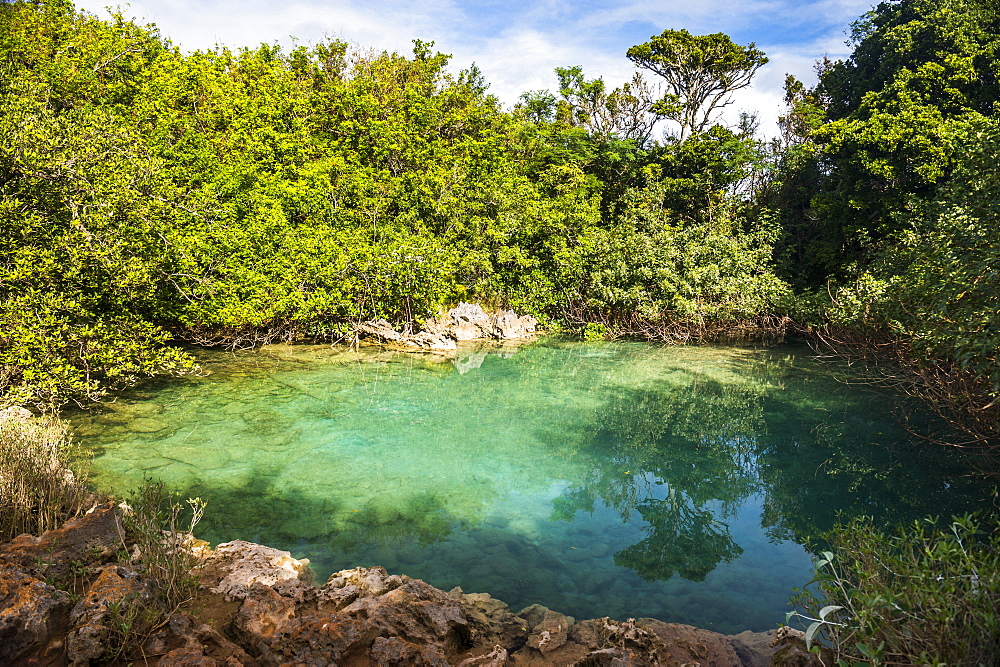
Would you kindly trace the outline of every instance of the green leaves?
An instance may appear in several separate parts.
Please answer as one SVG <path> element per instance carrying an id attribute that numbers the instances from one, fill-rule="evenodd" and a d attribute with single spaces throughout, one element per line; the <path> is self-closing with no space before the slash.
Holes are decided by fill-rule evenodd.
<path id="1" fill-rule="evenodd" d="M 1000 579 L 996 575 L 1000 552 L 997 548 L 1000 535 L 995 519 L 984 516 L 953 517 L 949 523 L 925 518 L 888 535 L 876 530 L 869 519 L 859 519 L 838 527 L 828 536 L 836 555 L 837 568 L 833 568 L 834 552 L 825 552 L 816 569 L 825 569 L 830 575 L 819 579 L 819 591 L 799 595 L 797 602 L 807 608 L 810 615 L 793 612 L 788 617 L 799 616 L 811 622 L 806 631 L 807 645 L 822 635 L 834 653 L 833 659 L 848 662 L 869 661 L 873 664 L 977 664 L 996 655 L 998 631 L 996 609 L 1000 596 Z"/>
<path id="2" fill-rule="evenodd" d="M 654 35 L 649 42 L 631 47 L 626 54 L 638 67 L 651 71 L 663 78 L 668 86 L 668 93 L 655 108 L 656 112 L 680 123 L 680 140 L 684 140 L 693 134 L 707 130 L 713 122 L 713 114 L 720 108 L 730 103 L 732 92 L 747 87 L 758 69 L 768 62 L 763 52 L 757 49 L 753 43 L 745 47 L 737 45 L 724 33 L 696 36 L 685 30 L 666 30 L 659 35 Z"/>

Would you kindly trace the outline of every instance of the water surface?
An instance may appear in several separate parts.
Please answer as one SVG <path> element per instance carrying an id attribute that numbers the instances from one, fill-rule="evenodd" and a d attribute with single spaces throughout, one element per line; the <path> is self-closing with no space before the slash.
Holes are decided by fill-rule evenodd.
<path id="1" fill-rule="evenodd" d="M 151 475 L 186 496 L 200 496 L 210 504 L 198 535 L 213 542 L 247 538 L 309 557 L 321 580 L 340 568 L 378 564 L 443 588 L 490 593 L 518 609 L 536 602 L 576 617 L 652 617 L 730 633 L 771 628 L 782 619 L 792 587 L 803 585 L 811 576 L 810 555 L 803 545 L 833 525 L 836 516 L 870 515 L 887 525 L 929 514 L 952 514 L 976 507 L 987 495 L 956 452 L 915 440 L 898 424 L 899 398 L 842 382 L 844 370 L 812 361 L 807 348 L 661 347 L 637 343 L 582 343 L 548 339 L 523 348 L 467 347 L 452 361 L 397 352 L 273 346 L 254 353 L 205 355 L 206 376 L 151 385 L 74 421 L 78 439 L 95 452 L 94 467 L 99 485 L 120 491 Z"/>

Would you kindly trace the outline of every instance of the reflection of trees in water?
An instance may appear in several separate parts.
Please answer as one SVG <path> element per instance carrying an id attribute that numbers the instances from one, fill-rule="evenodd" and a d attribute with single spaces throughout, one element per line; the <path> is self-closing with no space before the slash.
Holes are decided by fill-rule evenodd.
<path id="1" fill-rule="evenodd" d="M 722 519 L 728 518 L 757 487 L 752 434 L 763 432 L 761 387 L 750 384 L 725 384 L 700 378 L 685 385 L 667 383 L 636 389 L 618 389 L 596 416 L 599 427 L 588 450 L 602 460 L 579 485 L 567 489 L 556 502 L 554 517 L 569 519 L 577 510 L 592 511 L 598 498 L 628 521 L 636 511 L 646 523 L 647 538 L 615 555 L 616 564 L 629 567 L 648 580 L 669 578 L 675 573 L 698 582 L 720 562 L 728 562 L 742 553 Z"/>
<path id="2" fill-rule="evenodd" d="M 743 549 L 732 540 L 726 524 L 718 521 L 712 511 L 696 504 L 683 492 L 670 488 L 666 499 L 660 500 L 648 499 L 639 503 L 636 510 L 649 525 L 649 536 L 637 543 L 615 554 L 614 561 L 616 565 L 627 567 L 635 571 L 646 580 L 668 580 L 675 572 L 689 581 L 701 581 L 719 562 L 729 562 L 743 553 Z"/>
<path id="3" fill-rule="evenodd" d="M 801 359 L 766 352 L 738 362 L 736 382 L 724 383 L 697 376 L 686 384 L 662 382 L 637 389 L 617 389 L 595 416 L 596 430 L 586 451 L 600 461 L 582 482 L 566 490 L 556 502 L 554 517 L 568 519 L 578 510 L 592 511 L 598 501 L 618 512 L 626 522 L 637 512 L 645 523 L 646 538 L 615 555 L 615 562 L 649 579 L 667 579 L 675 573 L 698 582 L 718 564 L 738 557 L 743 551 L 731 538 L 726 521 L 751 494 L 763 495 L 762 525 L 772 539 L 789 539 L 811 545 L 833 526 L 838 517 L 873 516 L 877 524 L 887 527 L 928 515 L 948 515 L 972 510 L 990 496 L 984 482 L 970 474 L 969 460 L 958 452 L 911 438 L 892 416 L 893 397 L 837 382 L 830 367 L 801 369 Z"/>
<path id="4" fill-rule="evenodd" d="M 877 526 L 885 529 L 926 516 L 960 514 L 978 507 L 988 494 L 985 482 L 973 473 L 968 455 L 911 436 L 894 420 L 890 400 L 863 388 L 837 389 L 827 394 L 819 409 L 816 404 L 816 387 L 808 389 L 811 396 L 803 396 L 803 392 L 791 386 L 788 391 L 765 402 L 765 414 L 772 435 L 758 443 L 757 456 L 765 498 L 761 523 L 773 539 L 790 539 L 803 544 L 814 544 L 839 521 L 863 515 L 872 517 Z M 813 400 L 810 407 L 801 407 L 809 397 Z"/>

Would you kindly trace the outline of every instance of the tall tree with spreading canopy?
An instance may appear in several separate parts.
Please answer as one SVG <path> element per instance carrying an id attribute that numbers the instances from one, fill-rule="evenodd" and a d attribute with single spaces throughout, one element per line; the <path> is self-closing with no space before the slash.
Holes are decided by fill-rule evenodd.
<path id="1" fill-rule="evenodd" d="M 685 30 L 666 30 L 645 43 L 631 47 L 627 52 L 628 58 L 639 67 L 661 76 L 666 82 L 669 92 L 653 107 L 655 112 L 680 124 L 680 137 L 682 141 L 693 134 L 705 131 L 712 124 L 715 112 L 732 103 L 732 93 L 749 86 L 756 71 L 769 61 L 754 43 L 744 47 L 736 44 L 724 33 L 696 36 Z"/>

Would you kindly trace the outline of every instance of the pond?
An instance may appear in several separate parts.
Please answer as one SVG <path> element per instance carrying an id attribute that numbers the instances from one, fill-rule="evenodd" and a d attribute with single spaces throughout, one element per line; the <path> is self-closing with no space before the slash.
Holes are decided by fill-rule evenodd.
<path id="1" fill-rule="evenodd" d="M 201 496 L 209 505 L 197 535 L 214 543 L 240 538 L 267 544 L 310 559 L 320 581 L 339 568 L 379 565 L 446 589 L 491 593 L 517 610 L 535 602 L 576 617 L 651 617 L 729 633 L 772 628 L 783 619 L 791 589 L 811 578 L 811 557 L 805 546 L 834 524 L 837 516 L 869 515 L 885 526 L 931 514 L 950 515 L 981 506 L 989 490 L 972 475 L 960 452 L 920 441 L 899 425 L 899 397 L 844 382 L 846 369 L 816 362 L 807 347 L 667 347 L 625 342 L 576 342 L 550 338 L 523 347 L 465 346 L 453 360 L 383 350 L 275 345 L 253 353 L 203 355 L 204 375 L 147 386 L 73 419 L 76 440 L 94 453 L 93 467 L 99 487 L 121 491 L 151 476 L 186 497 Z"/>

